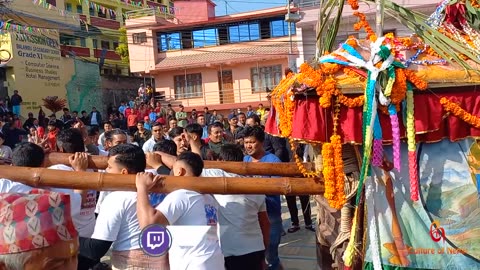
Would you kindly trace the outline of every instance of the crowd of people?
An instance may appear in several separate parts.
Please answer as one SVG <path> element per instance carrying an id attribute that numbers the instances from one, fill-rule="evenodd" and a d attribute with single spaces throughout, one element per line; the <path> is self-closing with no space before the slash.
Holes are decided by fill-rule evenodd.
<path id="1" fill-rule="evenodd" d="M 111 268 L 117 269 L 282 269 L 278 249 L 283 231 L 280 195 L 207 195 L 184 189 L 165 194 L 151 193 L 150 188 L 160 181 L 159 175 L 206 177 L 240 177 L 218 169 L 203 168 L 203 160 L 250 162 L 290 162 L 292 155 L 285 139 L 265 134 L 262 125 L 270 111 L 261 104 L 256 111 L 249 105 L 243 113 L 241 109 L 232 110 L 226 117 L 205 107 L 203 112 L 192 111 L 187 113 L 182 105 L 175 108 L 169 104 L 165 109 L 159 101 L 154 105 L 141 102 L 122 102 L 119 108 L 108 111 L 108 121 L 103 120 L 100 112 L 93 108 L 90 113 L 82 111 L 80 115 L 65 108 L 58 120 L 54 113 L 47 118 L 44 113 L 35 118 L 31 112 L 23 125 L 15 122 L 15 115 L 7 114 L 2 116 L 0 139 L 1 162 L 24 167 L 41 167 L 46 153 L 56 151 L 71 154 L 69 166 L 57 164 L 49 168 L 58 170 L 87 171 L 88 155 L 108 155 L 108 166 L 104 172 L 118 174 L 136 174 L 137 192 L 98 192 L 91 190 L 50 189 L 41 191 L 6 179 L 0 179 L 0 205 L 21 210 L 24 218 L 0 227 L 0 269 L 109 269 L 99 262 L 111 248 Z M 167 255 L 152 258 L 141 251 L 138 240 L 141 230 L 151 224 L 161 224 L 167 226 L 190 226 L 193 230 L 172 230 L 172 237 L 175 241 Z M 47 204 L 52 195 L 64 202 L 65 207 L 57 211 L 64 217 L 56 229 L 62 227 L 63 237 L 46 237 L 56 228 L 41 223 L 35 231 L 25 229 L 32 224 L 34 218 L 26 207 L 16 207 L 32 200 L 39 205 Z M 296 200 L 296 196 L 286 197 L 293 225 L 287 231 L 292 233 L 300 230 Z M 300 196 L 306 229 L 314 231 L 308 196 Z M 52 218 L 47 207 L 39 207 L 37 217 Z M 69 244 L 70 252 L 53 252 L 54 248 L 64 248 Z M 18 236 L 8 239 L 5 235 L 7 229 Z M 22 142 L 21 136 L 27 136 L 29 142 Z M 207 226 L 208 230 L 194 229 Z M 154 169 L 146 172 L 147 166 Z"/>

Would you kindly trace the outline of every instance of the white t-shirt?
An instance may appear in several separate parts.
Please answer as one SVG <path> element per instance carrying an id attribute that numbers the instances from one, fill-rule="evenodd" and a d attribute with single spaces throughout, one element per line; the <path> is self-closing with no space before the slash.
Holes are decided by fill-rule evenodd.
<path id="1" fill-rule="evenodd" d="M 258 218 L 258 212 L 266 212 L 265 195 L 213 195 L 219 204 L 219 215 L 220 237 L 222 252 L 225 257 L 232 256 L 239 256 L 266 249 L 264 248 L 263 237 Z M 219 169 L 204 169 L 202 173 L 202 177 L 242 177 Z"/>
<path id="2" fill-rule="evenodd" d="M 80 194 L 74 193 L 73 189 L 64 189 L 50 188 L 50 190 L 71 194 L 77 194 L 80 198 L 80 211 L 77 216 L 72 214 L 72 218 L 76 227 L 80 237 L 85 237 L 89 238 L 93 233 L 95 226 L 95 217 L 96 195 L 96 191 L 92 190 L 88 191 L 85 202 L 81 204 L 81 198 Z M 68 171 L 75 171 L 70 167 L 61 164 L 51 166 L 49 169 L 63 170 Z"/>
<path id="3" fill-rule="evenodd" d="M 0 192 L 3 193 L 27 193 L 31 191 L 32 189 L 32 187 L 25 185 L 21 183 L 15 182 L 7 179 L 1 178 L 0 181 Z"/>
<path id="4" fill-rule="evenodd" d="M 136 213 L 137 192 L 114 191 L 109 193 L 105 198 L 101 205 L 94 232 L 91 238 L 113 242 L 112 249 L 116 251 L 122 251 L 139 249 L 139 236 L 141 231 Z"/>
<path id="5" fill-rule="evenodd" d="M 98 146 L 99 149 L 104 150 L 105 138 L 105 132 L 104 132 L 100 134 L 97 142 Z"/>
<path id="6" fill-rule="evenodd" d="M 32 187 L 6 179 L 0 179 L 0 193 L 29 193 L 32 189 Z M 77 216 L 80 214 L 81 198 L 80 194 L 75 193 L 71 190 L 58 189 L 54 188 L 50 188 L 51 191 L 65 193 L 70 195 L 71 214 L 73 218 L 73 216 Z"/>
<path id="7" fill-rule="evenodd" d="M 171 226 L 169 228 L 172 235 L 172 245 L 169 254 L 170 268 L 177 270 L 193 269 L 198 270 L 224 269 L 224 258 L 220 246 L 217 233 L 217 217 L 218 205 L 213 196 L 183 189 L 180 189 L 170 193 L 165 197 L 164 201 L 156 207 L 166 218 Z"/>
<path id="8" fill-rule="evenodd" d="M 154 145 L 156 144 L 155 140 L 154 140 L 153 136 L 147 140 L 142 147 L 142 148 L 145 153 L 149 152 L 153 152 Z"/>

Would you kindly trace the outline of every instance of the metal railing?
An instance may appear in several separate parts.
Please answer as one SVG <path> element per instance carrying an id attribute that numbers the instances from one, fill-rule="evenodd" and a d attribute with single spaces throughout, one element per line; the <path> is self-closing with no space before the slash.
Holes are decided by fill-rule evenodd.
<path id="1" fill-rule="evenodd" d="M 182 95 L 174 94 L 173 91 L 171 97 L 168 93 L 164 93 L 164 97 L 165 97 L 162 101 L 165 103 L 181 103 L 185 106 L 206 106 L 210 105 L 231 104 L 233 109 L 236 107 L 235 104 L 242 103 L 265 102 L 268 100 L 266 91 L 252 91 L 252 88 L 244 88 L 242 89 L 235 89 L 219 91 L 217 90 L 208 90 L 204 89 L 202 95 L 194 94 L 186 94 Z M 160 95 L 163 96 L 163 93 Z"/>
<path id="2" fill-rule="evenodd" d="M 297 6 L 301 8 L 316 7 L 318 7 L 320 4 L 320 0 L 295 0 L 295 6 Z"/>
<path id="3" fill-rule="evenodd" d="M 125 13 L 126 19 L 131 19 L 144 17 L 151 16 L 158 16 L 163 17 L 167 19 L 173 19 L 174 15 L 167 12 L 161 12 L 154 8 L 144 8 L 146 9 L 142 9 L 131 11 L 129 11 Z"/>

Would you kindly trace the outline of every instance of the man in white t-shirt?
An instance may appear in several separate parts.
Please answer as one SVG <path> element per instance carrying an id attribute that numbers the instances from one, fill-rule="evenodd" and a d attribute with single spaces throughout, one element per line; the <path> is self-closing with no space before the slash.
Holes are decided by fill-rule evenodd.
<path id="1" fill-rule="evenodd" d="M 169 227 L 172 237 L 172 245 L 169 251 L 170 268 L 177 270 L 193 269 L 198 270 L 211 270 L 224 269 L 224 259 L 221 252 L 219 240 L 217 234 L 217 217 L 218 205 L 213 196 L 183 189 L 176 190 L 167 195 L 163 201 L 155 208 L 150 205 L 148 194 L 149 190 L 161 179 L 161 175 L 154 178 L 151 173 L 139 173 L 136 180 L 137 192 L 137 214 L 139 222 L 142 228 L 152 224 L 161 224 Z M 184 152 L 177 159 L 172 168 L 173 176 L 200 176 L 203 169 L 203 162 L 200 156 L 191 152 Z"/>
<path id="2" fill-rule="evenodd" d="M 70 171 L 87 171 L 88 165 L 88 154 L 84 152 L 85 148 L 82 134 L 79 129 L 69 128 L 60 131 L 57 135 L 57 146 L 60 152 L 73 154 L 69 158 L 70 166 L 66 166 L 62 164 L 56 164 L 48 168 L 52 169 Z M 97 192 L 94 190 L 84 190 L 60 189 L 56 188 L 55 191 L 58 192 L 70 193 L 75 192 L 81 194 L 82 198 L 81 210 L 79 215 L 72 215 L 73 220 L 80 237 L 90 237 L 93 233 L 95 225 L 95 214 L 96 198 Z"/>
<path id="3" fill-rule="evenodd" d="M 147 141 L 146 141 L 142 147 L 142 148 L 145 153 L 149 152 L 153 152 L 153 148 L 155 144 L 165 139 L 164 136 L 163 127 L 160 123 L 156 122 L 152 125 L 152 131 L 151 129 L 152 135 Z"/>
<path id="4" fill-rule="evenodd" d="M 266 208 L 265 195 L 221 195 L 215 194 L 215 198 L 219 204 L 219 218 L 221 247 L 225 260 L 225 266 L 226 270 L 241 270 L 245 269 L 254 270 L 263 270 L 265 266 L 265 248 L 268 244 L 270 232 L 270 225 Z M 239 162 L 243 161 L 243 152 L 239 145 L 235 144 L 226 144 L 221 147 L 219 157 L 219 161 L 234 161 Z M 204 169 L 202 173 L 202 177 L 239 177 L 239 175 L 228 173 L 219 169 Z"/>
<path id="5" fill-rule="evenodd" d="M 168 270 L 168 262 L 166 257 L 151 257 L 144 254 L 140 249 L 139 241 L 140 229 L 136 211 L 137 192 L 114 191 L 107 194 L 100 207 L 100 211 L 97 219 L 94 232 L 91 238 L 80 238 L 80 248 L 79 269 L 87 269 L 98 263 L 112 246 L 112 252 L 111 261 L 113 269 L 147 269 Z M 145 171 L 146 163 L 145 155 L 140 147 L 129 144 L 120 144 L 110 149 L 108 162 L 107 173 L 122 174 L 133 174 Z"/>

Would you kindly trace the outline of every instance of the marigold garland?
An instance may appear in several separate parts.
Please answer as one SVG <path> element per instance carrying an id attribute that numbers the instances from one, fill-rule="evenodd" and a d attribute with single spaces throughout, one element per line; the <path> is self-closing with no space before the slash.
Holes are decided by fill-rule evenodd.
<path id="1" fill-rule="evenodd" d="M 332 75 L 339 71 L 344 67 L 340 65 L 335 63 L 322 63 L 322 64 L 320 67 L 321 71 L 323 74 L 327 74 Z"/>
<path id="2" fill-rule="evenodd" d="M 455 116 L 461 119 L 465 122 L 473 126 L 473 127 L 480 128 L 480 117 L 475 116 L 469 113 L 462 108 L 457 104 L 451 101 L 445 97 L 440 98 L 440 105 L 441 103 L 443 107 L 446 112 L 450 112 L 451 113 Z"/>
<path id="3" fill-rule="evenodd" d="M 406 96 L 407 86 L 407 78 L 405 74 L 405 70 L 401 68 L 396 68 L 395 71 L 395 81 L 393 85 L 392 90 L 390 97 L 391 99 L 391 103 L 395 104 L 395 105 L 399 104 L 404 100 Z"/>
<path id="4" fill-rule="evenodd" d="M 322 150 L 321 152 L 323 160 L 323 173 L 325 189 L 324 196 L 330 204 L 330 201 L 333 200 L 335 193 L 335 172 L 334 167 L 335 169 L 334 156 L 333 145 L 330 143 L 324 143 L 322 146 Z"/>
<path id="5" fill-rule="evenodd" d="M 405 74 L 408 81 L 409 81 L 419 90 L 426 90 L 428 87 L 428 83 L 417 76 L 414 71 L 408 69 L 404 69 Z"/>
<path id="6" fill-rule="evenodd" d="M 358 31 L 363 28 L 364 28 L 366 33 L 367 33 L 367 39 L 369 39 L 371 41 L 376 41 L 377 37 L 376 37 L 375 33 L 368 22 L 365 14 L 356 11 L 353 15 L 358 17 L 359 19 L 360 20 L 356 23 L 353 26 L 356 31 Z"/>
<path id="7" fill-rule="evenodd" d="M 335 91 L 335 95 L 337 96 L 339 103 L 350 108 L 358 107 L 363 106 L 365 100 L 363 95 L 354 98 L 350 98 L 344 95 L 338 89 Z"/>
<path id="8" fill-rule="evenodd" d="M 310 87 L 314 88 L 318 88 L 322 83 L 322 76 L 321 71 L 314 70 L 311 66 L 306 63 L 303 63 L 300 67 L 300 72 L 297 77 L 297 82 L 300 84 L 304 84 Z"/>
<path id="9" fill-rule="evenodd" d="M 289 141 L 290 147 L 293 154 L 294 159 L 298 169 L 303 175 L 303 176 L 308 178 L 319 177 L 320 175 L 320 171 L 309 171 L 307 170 L 302 162 L 296 152 L 297 147 L 295 143 L 293 138 L 290 138 Z"/>
<path id="10" fill-rule="evenodd" d="M 290 89 L 286 94 L 285 98 L 283 100 L 284 108 L 283 115 L 280 116 L 283 118 L 280 123 L 280 131 L 282 136 L 284 137 L 288 137 L 291 135 L 292 131 L 293 118 L 293 114 L 295 106 L 294 97 L 294 92 Z"/>
<path id="11" fill-rule="evenodd" d="M 352 9 L 353 10 L 358 10 L 359 6 L 358 0 L 347 0 L 348 3 Z M 474 1 L 476 0 L 472 0 Z"/>

